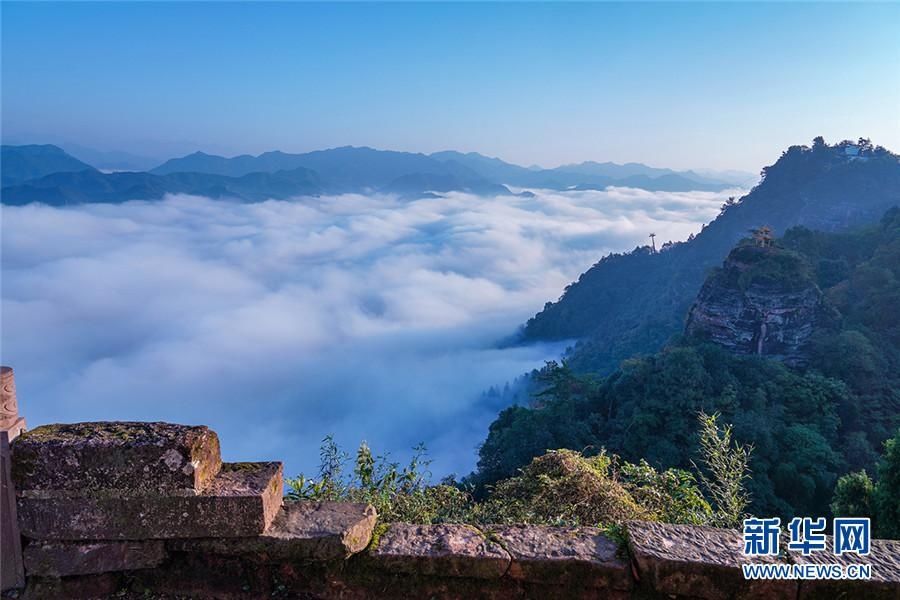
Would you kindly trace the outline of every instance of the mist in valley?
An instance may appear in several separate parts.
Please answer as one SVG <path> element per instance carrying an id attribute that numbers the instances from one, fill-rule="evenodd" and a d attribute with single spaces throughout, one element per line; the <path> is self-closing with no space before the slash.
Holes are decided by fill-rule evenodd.
<path id="1" fill-rule="evenodd" d="M 419 441 L 427 445 L 435 477 L 472 470 L 477 446 L 500 407 L 482 394 L 562 354 L 566 342 L 512 348 L 498 344 L 602 256 L 649 243 L 648 233 L 657 233 L 656 241 L 681 240 L 716 216 L 725 198 L 738 192 L 656 192 L 610 187 L 606 191 L 556 192 L 533 190 L 534 197 L 482 197 L 458 193 L 412 201 L 388 195 L 347 195 L 245 204 L 192 196 L 167 196 L 163 201 L 54 208 L 38 204 L 2 208 L 2 351 L 5 362 L 15 367 L 21 408 L 32 427 L 51 422 L 126 419 L 208 424 L 220 434 L 226 460 L 285 460 L 285 474 L 315 473 L 321 439 L 330 433 L 348 451 L 364 439 L 377 451 L 402 462 Z"/>

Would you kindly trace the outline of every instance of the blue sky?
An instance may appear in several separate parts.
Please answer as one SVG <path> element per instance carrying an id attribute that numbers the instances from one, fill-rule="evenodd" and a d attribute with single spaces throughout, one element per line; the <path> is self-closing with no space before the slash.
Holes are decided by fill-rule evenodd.
<path id="1" fill-rule="evenodd" d="M 180 154 L 199 149 L 226 154 L 271 150 L 300 151 L 351 144 L 423 152 L 445 149 L 474 150 L 524 164 L 553 165 L 584 160 L 638 161 L 669 167 L 758 168 L 773 161 L 784 147 L 823 134 L 828 140 L 863 136 L 900 151 L 900 4 L 457 4 L 29 3 L 2 2 L 2 127 L 5 141 L 64 142 L 151 155 Z"/>

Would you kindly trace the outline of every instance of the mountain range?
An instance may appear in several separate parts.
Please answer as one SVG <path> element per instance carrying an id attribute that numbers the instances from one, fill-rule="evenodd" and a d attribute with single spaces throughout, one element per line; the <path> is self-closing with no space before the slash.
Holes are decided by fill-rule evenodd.
<path id="1" fill-rule="evenodd" d="M 549 450 L 566 449 L 641 462 L 644 469 L 694 468 L 703 443 L 697 433 L 698 416 L 727 422 L 725 438 L 744 446 L 750 469 L 745 483 L 750 514 L 774 515 L 786 520 L 798 515 L 866 516 L 881 536 L 900 536 L 900 514 L 897 510 L 897 461 L 889 472 L 882 459 L 900 439 L 900 187 L 900 157 L 863 139 L 831 145 L 816 137 L 811 146 L 793 146 L 763 172 L 762 182 L 740 200 L 725 202 L 718 217 L 685 242 L 639 247 L 631 252 L 605 256 L 524 326 L 519 341 L 577 339 L 562 361 L 551 361 L 515 383 L 530 399 L 509 398 L 479 448 L 478 469 L 465 480 L 480 498 Z M 877 472 L 885 501 L 871 502 L 873 484 L 867 473 Z"/>
<path id="2" fill-rule="evenodd" d="M 160 199 L 166 194 L 181 193 L 248 201 L 346 193 L 391 193 L 410 198 L 453 192 L 464 192 L 488 196 L 513 195 L 511 188 L 537 188 L 557 190 L 603 189 L 609 186 L 635 187 L 655 191 L 718 191 L 735 186 L 734 176 L 719 180 L 690 171 L 680 172 L 633 163 L 624 164 L 588 162 L 549 169 L 523 167 L 478 154 L 449 151 L 426 154 L 380 150 L 364 147 L 343 147 L 298 154 L 271 151 L 256 156 L 242 155 L 230 158 L 198 152 L 169 160 L 147 171 L 103 171 L 52 145 L 3 145 L 2 153 L 3 186 L 0 195 L 3 203 L 17 205 L 38 202 L 54 205 Z M 112 152 L 109 159 L 124 160 L 128 158 Z M 91 156 L 104 157 L 95 151 Z"/>
<path id="3" fill-rule="evenodd" d="M 710 269 L 719 265 L 737 241 L 745 237 L 750 229 L 766 225 L 779 235 L 791 227 L 800 225 L 823 231 L 837 231 L 877 221 L 889 208 L 900 205 L 900 165 L 897 155 L 860 139 L 860 143 L 846 142 L 830 146 L 818 137 L 811 146 L 792 146 L 772 165 L 764 169 L 762 181 L 740 200 L 724 204 L 719 216 L 686 242 L 664 244 L 658 252 L 645 245 L 628 253 L 607 255 L 566 288 L 557 302 L 550 302 L 523 327 L 519 339 L 524 342 L 577 339 L 567 361 L 577 371 L 607 374 L 633 355 L 655 352 L 683 329 L 684 320 Z"/>

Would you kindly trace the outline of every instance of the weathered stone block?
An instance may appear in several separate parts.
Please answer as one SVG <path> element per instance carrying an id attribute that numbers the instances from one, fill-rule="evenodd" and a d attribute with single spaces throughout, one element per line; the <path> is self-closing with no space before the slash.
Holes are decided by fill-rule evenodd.
<path id="1" fill-rule="evenodd" d="M 618 555 L 618 544 L 607 537 L 598 529 L 587 527 L 556 527 L 525 525 L 493 527 L 490 532 L 509 553 L 512 560 L 508 573 L 510 577 L 528 582 L 544 584 L 551 582 L 559 585 L 576 581 L 579 586 L 625 590 L 633 588 L 633 582 L 628 561 Z"/>
<path id="2" fill-rule="evenodd" d="M 125 541 L 80 543 L 74 542 L 31 542 L 24 550 L 25 567 L 28 577 L 59 577 L 152 568 L 161 564 L 166 558 L 165 542 L 161 540 Z"/>
<path id="3" fill-rule="evenodd" d="M 13 479 L 17 492 L 26 496 L 32 491 L 59 490 L 80 491 L 107 490 L 130 496 L 179 491 L 200 491 L 212 481 L 221 467 L 219 443 L 216 433 L 203 426 L 189 426 L 164 423 L 116 422 L 98 422 L 42 426 L 21 435 L 13 445 Z"/>
<path id="4" fill-rule="evenodd" d="M 17 499 L 20 528 L 26 537 L 44 540 L 86 540 L 149 539 L 256 536 L 264 532 L 274 519 L 282 504 L 283 482 L 281 462 L 262 463 L 225 463 L 219 474 L 200 495 L 118 496 L 100 492 L 77 493 L 45 491 L 41 496 L 22 496 Z"/>
<path id="5" fill-rule="evenodd" d="M 14 374 L 13 369 L 7 366 L 0 366 L 0 430 L 10 432 L 10 440 L 14 439 L 19 433 L 21 424 L 23 420 L 19 415 L 18 408 Z"/>
<path id="6" fill-rule="evenodd" d="M 113 598 L 128 600 L 128 596 L 122 596 L 121 592 L 125 583 L 122 573 L 106 573 L 62 578 L 50 577 L 29 577 L 26 588 L 21 600 L 106 600 Z"/>
<path id="7" fill-rule="evenodd" d="M 389 527 L 370 551 L 370 556 L 378 566 L 390 572 L 430 576 L 463 577 L 490 579 L 503 576 L 509 567 L 511 559 L 509 554 L 486 534 L 469 525 L 418 525 L 395 523 Z"/>
<path id="8" fill-rule="evenodd" d="M 872 540 L 870 554 L 866 556 L 844 553 L 838 556 L 833 553 L 833 536 L 826 536 L 826 550 L 812 553 L 807 556 L 795 551 L 789 551 L 791 560 L 796 564 L 812 564 L 816 565 L 837 564 L 845 567 L 849 565 L 871 565 L 871 580 L 828 580 L 824 579 L 812 580 L 804 580 L 800 585 L 800 599 L 831 598 L 862 598 L 876 600 L 900 600 L 900 540 Z"/>
<path id="9" fill-rule="evenodd" d="M 10 476 L 11 453 L 9 432 L 0 429 L 0 592 L 25 587 L 25 575 L 22 555 L 20 530 L 18 525 L 15 495 Z"/>
<path id="10" fill-rule="evenodd" d="M 797 581 L 745 580 L 740 566 L 745 563 L 765 563 L 786 562 L 777 557 L 747 557 L 743 555 L 743 537 L 738 531 L 696 526 L 631 521 L 627 523 L 629 549 L 637 567 L 637 576 L 643 585 L 652 587 L 656 593 L 714 600 L 762 598 L 773 599 L 796 599 L 798 591 Z"/>
<path id="11" fill-rule="evenodd" d="M 376 510 L 370 505 L 362 503 L 327 502 L 304 502 L 287 502 L 269 528 L 261 536 L 250 538 L 172 540 L 169 545 L 173 550 L 197 553 L 244 556 L 263 561 L 302 560 L 326 561 L 344 559 L 365 549 L 371 539 L 376 520 Z"/>

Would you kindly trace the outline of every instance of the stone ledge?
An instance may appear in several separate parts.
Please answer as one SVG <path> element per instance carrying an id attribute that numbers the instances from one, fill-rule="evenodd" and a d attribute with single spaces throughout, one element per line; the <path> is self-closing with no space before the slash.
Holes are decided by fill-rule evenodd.
<path id="1" fill-rule="evenodd" d="M 12 447 L 12 475 L 15 488 L 20 495 L 28 495 L 32 491 L 71 491 L 77 493 L 105 490 L 112 490 L 121 495 L 132 496 L 144 494 L 158 495 L 170 492 L 199 492 L 212 482 L 222 465 L 217 434 L 204 426 L 189 426 L 164 423 L 116 422 L 96 422 L 42 426 L 24 433 L 16 439 Z"/>
<path id="2" fill-rule="evenodd" d="M 845 566 L 853 564 L 868 564 L 872 566 L 871 580 L 805 580 L 800 583 L 800 600 L 827 597 L 856 597 L 877 600 L 900 600 L 900 540 L 871 540 L 871 553 L 867 556 L 860 556 L 846 553 L 839 556 L 833 554 L 833 536 L 826 536 L 826 550 L 812 553 L 807 556 L 795 551 L 788 551 L 794 564 L 837 564 Z"/>
<path id="3" fill-rule="evenodd" d="M 369 545 L 376 520 L 375 509 L 370 505 L 359 503 L 321 502 L 304 502 L 287 502 L 266 532 L 256 537 L 248 538 L 172 540 L 168 546 L 173 550 L 187 552 L 245 556 L 253 556 L 262 561 L 303 560 L 321 561 L 345 559 L 365 549 Z"/>
<path id="4" fill-rule="evenodd" d="M 787 562 L 778 557 L 755 557 L 751 560 L 743 554 L 743 540 L 741 532 L 710 527 L 633 521 L 626 523 L 629 549 L 637 568 L 637 577 L 642 587 L 651 589 L 660 594 L 715 600 L 762 598 L 796 600 L 799 587 L 797 581 L 744 580 L 741 565 L 752 562 L 759 563 Z"/>
<path id="5" fill-rule="evenodd" d="M 628 561 L 618 556 L 618 544 L 607 537 L 598 528 L 584 527 L 556 527 L 527 525 L 493 526 L 489 532 L 511 556 L 511 563 L 507 576 L 531 583 L 546 584 L 549 580 L 560 585 L 577 582 L 579 586 L 625 590 L 629 590 L 634 586 Z"/>
<path id="6" fill-rule="evenodd" d="M 270 526 L 281 506 L 283 498 L 282 463 L 225 463 L 217 478 L 198 496 L 177 496 L 95 497 L 47 496 L 39 498 L 19 497 L 17 503 L 20 527 L 24 536 L 41 540 L 129 540 L 216 537 L 243 537 L 260 535 Z"/>
<path id="7" fill-rule="evenodd" d="M 27 576 L 62 577 L 151 568 L 159 566 L 167 557 L 164 541 L 151 541 L 97 542 L 84 543 L 62 542 L 32 542 L 24 549 L 24 560 Z"/>
<path id="8" fill-rule="evenodd" d="M 570 600 L 593 598 L 624 599 L 773 598 L 809 598 L 881 598 L 900 599 L 899 541 L 873 540 L 873 554 L 864 560 L 848 555 L 840 558 L 849 563 L 869 562 L 877 582 L 757 582 L 742 580 L 742 539 L 739 532 L 702 527 L 635 522 L 628 525 L 638 584 L 633 585 L 631 566 L 616 555 L 616 545 L 595 528 L 563 528 L 521 525 L 489 527 L 485 532 L 465 525 L 391 525 L 369 551 L 345 558 L 333 548 L 347 548 L 347 533 L 357 524 L 369 524 L 373 515 L 368 505 L 303 502 L 288 504 L 283 515 L 267 534 L 253 538 L 154 541 L 169 548 L 169 558 L 156 567 L 56 578 L 29 575 L 29 589 L 24 598 L 155 598 L 314 598 L 320 600 L 394 600 L 398 598 L 461 600 L 480 598 L 499 600 L 528 598 Z M 805 558 L 810 562 L 836 562 L 824 551 Z M 91 546 L 46 541 L 45 546 Z M 317 539 L 318 531 L 327 542 L 308 542 Z M 289 537 L 304 534 L 303 542 Z M 801 560 L 792 553 L 784 559 Z M 130 542 L 106 542 L 111 546 Z M 251 540 L 258 546 L 243 546 Z M 122 563 L 109 565 L 117 570 Z"/>
<path id="9" fill-rule="evenodd" d="M 417 525 L 397 523 L 391 524 L 368 554 L 374 565 L 386 571 L 420 576 L 463 577 L 482 579 L 501 578 L 508 571 L 512 557 L 498 543 L 474 527 L 467 525 Z"/>

